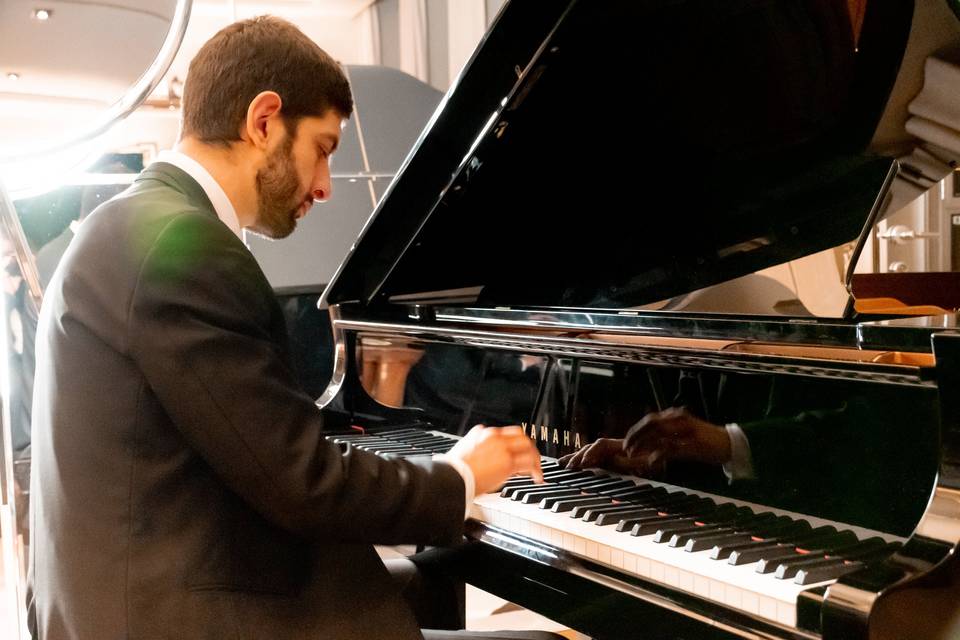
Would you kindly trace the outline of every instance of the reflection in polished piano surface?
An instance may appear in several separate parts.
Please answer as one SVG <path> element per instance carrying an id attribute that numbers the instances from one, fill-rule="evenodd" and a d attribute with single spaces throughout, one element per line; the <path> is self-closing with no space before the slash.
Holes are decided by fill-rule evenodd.
<path id="1" fill-rule="evenodd" d="M 894 162 L 864 152 L 890 91 L 910 26 L 912 1 L 752 0 L 609 2 L 509 2 L 431 121 L 321 301 L 329 307 L 334 339 L 333 378 L 320 399 L 334 438 L 389 455 L 431 455 L 475 423 L 523 425 L 550 465 L 550 486 L 533 489 L 521 478 L 475 502 L 468 544 L 452 555 L 450 572 L 596 638 L 861 638 L 952 637 L 958 588 L 953 552 L 960 538 L 960 480 L 956 472 L 960 338 L 950 324 L 856 314 L 846 286 L 895 170 Z M 713 425 L 737 424 L 746 438 L 752 470 L 734 473 L 720 464 L 677 459 L 640 473 L 568 472 L 551 461 L 601 438 L 619 438 L 648 413 L 680 406 Z M 823 255 L 833 271 L 830 296 L 801 282 L 799 262 Z"/>

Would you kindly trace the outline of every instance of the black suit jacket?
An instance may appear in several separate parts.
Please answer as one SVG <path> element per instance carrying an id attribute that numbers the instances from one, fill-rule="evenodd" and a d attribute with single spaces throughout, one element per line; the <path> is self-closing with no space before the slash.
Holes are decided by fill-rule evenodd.
<path id="1" fill-rule="evenodd" d="M 449 465 L 387 460 L 324 440 L 322 417 L 312 399 L 297 387 L 287 363 L 285 322 L 267 281 L 244 244 L 220 221 L 199 185 L 177 167 L 159 162 L 145 170 L 132 187 L 97 210 L 82 225 L 49 286 L 41 312 L 34 411 L 29 618 L 36 640 L 148 638 L 311 638 L 420 638 L 413 618 L 394 589 L 370 543 L 443 543 L 462 534 L 464 482 Z"/>

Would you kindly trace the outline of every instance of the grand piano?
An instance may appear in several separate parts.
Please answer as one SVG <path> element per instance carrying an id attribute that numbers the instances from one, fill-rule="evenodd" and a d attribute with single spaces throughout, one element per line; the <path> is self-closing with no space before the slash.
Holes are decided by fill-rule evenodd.
<path id="1" fill-rule="evenodd" d="M 388 455 L 432 455 L 474 424 L 521 424 L 544 456 L 546 487 L 516 477 L 499 493 L 476 498 L 466 544 L 451 554 L 452 574 L 596 638 L 951 638 L 959 632 L 957 543 L 960 539 L 960 338 L 956 316 L 915 317 L 859 314 L 849 291 L 850 279 L 897 169 L 896 161 L 866 151 L 896 77 L 910 29 L 913 2 L 825 0 L 542 0 L 507 4 L 429 123 L 320 301 L 332 319 L 333 379 L 319 400 L 334 440 Z M 556 459 L 602 438 L 620 438 L 646 414 L 680 406 L 720 428 L 735 423 L 745 435 L 750 471 L 732 473 L 724 465 L 679 459 L 644 475 L 563 468 Z M 834 286 L 798 276 L 811 256 L 830 257 Z"/>

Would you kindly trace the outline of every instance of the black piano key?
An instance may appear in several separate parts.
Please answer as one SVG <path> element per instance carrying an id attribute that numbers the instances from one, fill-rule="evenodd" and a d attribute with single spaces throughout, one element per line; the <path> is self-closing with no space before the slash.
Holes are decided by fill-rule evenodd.
<path id="1" fill-rule="evenodd" d="M 620 503 L 616 505 L 587 507 L 582 514 L 581 519 L 586 522 L 595 522 L 601 514 L 621 514 L 636 510 L 636 505 L 633 505 Z"/>
<path id="2" fill-rule="evenodd" d="M 728 557 L 730 564 L 739 565 L 752 563 L 757 561 L 767 553 L 787 545 L 810 543 L 836 534 L 835 526 L 825 525 L 795 536 L 787 536 L 783 538 L 767 539 L 760 539 L 730 546 Z M 717 555 L 711 554 L 714 559 L 721 559 Z"/>
<path id="3" fill-rule="evenodd" d="M 757 561 L 756 572 L 765 574 L 774 573 L 780 564 L 790 560 L 803 557 L 801 553 L 800 555 L 792 545 L 777 545 L 777 547 L 767 550 L 765 554 Z"/>
<path id="4" fill-rule="evenodd" d="M 626 480 L 622 480 L 617 483 L 612 484 L 606 487 L 595 487 L 591 490 L 600 495 L 609 496 L 622 493 L 625 491 L 629 492 L 635 490 L 636 484 L 631 481 Z"/>
<path id="5" fill-rule="evenodd" d="M 756 515 L 760 523 L 746 523 L 742 526 L 738 526 L 728 533 L 707 534 L 700 536 L 691 536 L 684 548 L 689 552 L 697 552 L 713 548 L 716 552 L 712 559 L 726 559 L 730 554 L 732 545 L 740 543 L 760 542 L 766 540 L 770 542 L 777 542 L 782 536 L 800 534 L 810 529 L 809 524 L 804 521 L 795 521 L 785 516 L 777 518 L 768 512 Z M 778 540 L 771 540 L 775 536 Z"/>
<path id="6" fill-rule="evenodd" d="M 841 531 L 834 535 L 813 544 L 803 546 L 787 544 L 781 546 L 781 551 L 773 551 L 765 555 L 758 560 L 756 569 L 757 573 L 774 573 L 781 564 L 789 564 L 789 561 L 801 559 L 805 556 L 829 554 L 836 549 L 846 549 L 857 542 L 856 536 L 850 531 Z"/>
<path id="7" fill-rule="evenodd" d="M 408 434 L 416 435 L 425 433 L 424 428 L 410 427 L 395 427 L 376 431 L 376 434 L 384 436 L 398 436 Z"/>
<path id="8" fill-rule="evenodd" d="M 576 519 L 582 518 L 586 513 L 588 511 L 595 508 L 602 508 L 605 506 L 612 508 L 617 508 L 627 506 L 626 504 L 612 500 L 608 500 L 606 504 L 601 503 L 601 505 L 581 505 L 574 507 L 571 511 L 570 517 Z M 600 497 L 599 495 L 594 497 Z"/>
<path id="9" fill-rule="evenodd" d="M 586 497 L 582 493 L 575 489 L 567 489 L 546 495 L 540 493 L 525 503 L 536 503 L 542 509 L 551 509 L 554 503 L 560 500 L 582 498 Z"/>
<path id="10" fill-rule="evenodd" d="M 550 508 L 551 512 L 562 513 L 568 512 L 579 506 L 598 506 L 604 504 L 610 504 L 609 500 L 602 497 L 593 496 L 585 497 L 563 498 L 559 498 L 555 500 Z"/>
<path id="11" fill-rule="evenodd" d="M 632 486 L 621 489 L 615 490 L 605 495 L 615 496 L 619 494 L 628 495 L 645 495 L 653 492 L 657 489 L 661 489 L 664 494 L 667 491 L 661 487 L 655 487 L 646 483 L 639 483 L 641 484 L 634 483 Z"/>
<path id="12" fill-rule="evenodd" d="M 651 500 L 668 495 L 667 491 L 661 487 L 647 487 L 649 488 L 630 489 L 630 488 L 613 491 L 604 491 L 597 494 L 613 499 L 640 503 L 646 500 Z"/>
<path id="13" fill-rule="evenodd" d="M 674 526 L 658 529 L 654 535 L 653 541 L 657 543 L 671 543 L 675 535 L 680 534 L 692 534 L 699 531 L 714 531 L 719 528 L 723 528 L 730 530 L 729 523 L 732 517 L 720 517 L 713 520 L 708 517 L 698 516 L 692 516 L 693 520 L 688 526 L 679 528 Z M 678 542 L 669 546 L 683 546 L 686 542 L 686 537 L 683 538 L 683 544 L 680 544 L 678 535 Z"/>
<path id="14" fill-rule="evenodd" d="M 664 511 L 677 510 L 689 508 L 698 505 L 705 499 L 698 496 L 688 494 L 681 492 L 669 492 L 664 494 L 657 494 L 639 498 L 630 499 L 630 502 L 640 506 L 658 508 Z"/>
<path id="15" fill-rule="evenodd" d="M 514 493 L 521 488 L 528 487 L 539 486 L 531 479 L 526 482 L 506 485 L 501 490 L 500 497 L 510 499 Z M 545 484 L 551 484 L 550 482 Z"/>
<path id="16" fill-rule="evenodd" d="M 619 480 L 619 478 L 605 474 L 600 473 L 598 474 L 591 474 L 591 477 L 585 477 L 566 482 L 564 483 L 570 486 L 579 488 L 585 486 L 589 486 Z"/>
<path id="17" fill-rule="evenodd" d="M 683 550 L 691 553 L 714 549 L 715 550 L 725 545 L 729 545 L 740 542 L 749 542 L 752 536 L 752 534 L 731 530 L 727 532 L 708 532 L 703 535 L 698 535 L 690 536 Z M 724 559 L 729 555 L 729 551 L 727 554 L 713 559 Z"/>
<path id="18" fill-rule="evenodd" d="M 581 493 L 577 490 L 555 485 L 539 485 L 533 488 L 523 488 L 515 491 L 511 499 L 515 501 L 519 501 L 528 504 L 532 501 L 537 503 L 541 499 L 550 495 L 578 495 Z"/>
<path id="19" fill-rule="evenodd" d="M 716 524 L 712 524 L 692 528 L 682 531 L 674 531 L 667 542 L 667 545 L 671 547 L 677 547 L 686 549 L 687 545 L 695 540 L 710 536 L 711 534 L 716 535 L 730 534 L 735 530 L 728 525 Z M 661 542 L 655 537 L 654 542 Z"/>
<path id="20" fill-rule="evenodd" d="M 389 451 L 377 452 L 377 454 L 385 457 L 396 458 L 403 458 L 423 456 L 428 456 L 432 457 L 433 454 L 429 452 L 424 452 L 416 450 L 409 450 L 405 451 Z"/>
<path id="21" fill-rule="evenodd" d="M 708 500 L 697 496 L 687 496 L 686 500 L 674 502 L 668 508 L 659 506 L 639 505 L 653 509 L 653 514 L 649 516 L 634 517 L 626 518 L 617 524 L 616 531 L 631 532 L 634 527 L 639 524 L 645 524 L 658 522 L 666 518 L 672 518 L 680 516 L 699 516 L 706 510 L 715 508 L 715 504 Z"/>
<path id="22" fill-rule="evenodd" d="M 672 538 L 673 534 L 694 532 L 709 529 L 715 529 L 721 526 L 726 527 L 733 523 L 741 522 L 753 516 L 753 512 L 748 507 L 740 507 L 730 504 L 717 505 L 710 500 L 707 506 L 690 514 L 694 521 L 689 526 L 680 528 L 672 526 L 656 530 L 653 541 L 659 543 L 668 543 Z"/>
<path id="23" fill-rule="evenodd" d="M 695 517 L 673 516 L 658 518 L 654 521 L 650 522 L 637 522 L 630 531 L 630 535 L 636 537 L 655 534 L 659 531 L 663 531 L 673 528 L 682 528 L 691 524 L 695 521 Z"/>
<path id="24" fill-rule="evenodd" d="M 511 484 L 505 484 L 501 490 L 500 496 L 504 498 L 512 498 L 517 492 L 521 490 L 564 486 L 557 483 L 546 481 L 543 483 L 538 483 L 531 478 L 528 478 L 523 482 Z"/>
<path id="25" fill-rule="evenodd" d="M 796 584 L 807 585 L 830 580 L 835 580 L 848 573 L 860 570 L 866 566 L 864 563 L 857 561 L 851 561 L 831 558 L 822 564 L 804 567 L 799 570 L 794 580 Z"/>
<path id="26" fill-rule="evenodd" d="M 518 476 L 510 478 L 503 483 L 502 488 L 513 487 L 525 485 L 535 484 L 532 478 L 528 476 Z"/>
<path id="27" fill-rule="evenodd" d="M 626 520 L 657 515 L 658 511 L 652 508 L 635 508 L 631 511 L 615 513 L 603 513 L 598 516 L 595 521 L 595 525 L 600 526 L 616 525 Z"/>
<path id="28" fill-rule="evenodd" d="M 619 492 L 632 489 L 636 487 L 635 483 L 629 480 L 625 480 L 616 478 L 612 478 L 605 481 L 581 485 L 577 487 L 586 492 L 595 493 L 602 495 L 609 495 L 610 493 Z"/>
<path id="29" fill-rule="evenodd" d="M 596 477 L 596 474 L 589 471 L 582 471 L 560 470 L 556 472 L 544 474 L 544 479 L 559 483 L 573 481 L 579 479 Z"/>
<path id="30" fill-rule="evenodd" d="M 795 577 L 799 570 L 809 567 L 825 566 L 834 561 L 846 559 L 855 560 L 868 557 L 882 549 L 886 549 L 888 545 L 887 541 L 879 537 L 874 537 L 863 541 L 832 549 L 823 553 L 811 553 L 779 563 L 773 575 L 779 579 L 791 579 Z"/>

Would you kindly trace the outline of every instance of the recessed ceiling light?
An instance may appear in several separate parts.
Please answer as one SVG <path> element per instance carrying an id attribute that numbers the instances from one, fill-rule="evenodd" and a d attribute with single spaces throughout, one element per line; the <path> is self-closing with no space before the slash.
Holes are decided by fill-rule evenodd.
<path id="1" fill-rule="evenodd" d="M 45 21 L 49 20 L 52 16 L 53 11 L 49 9 L 36 9 L 34 12 L 34 18 L 41 21 Z"/>
<path id="2" fill-rule="evenodd" d="M 20 79 L 20 75 L 19 74 L 14 72 L 10 72 L 6 76 L 8 80 L 15 81 Z"/>

